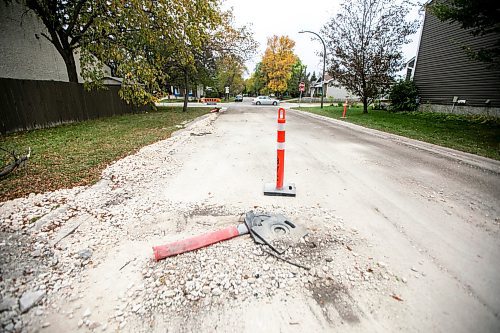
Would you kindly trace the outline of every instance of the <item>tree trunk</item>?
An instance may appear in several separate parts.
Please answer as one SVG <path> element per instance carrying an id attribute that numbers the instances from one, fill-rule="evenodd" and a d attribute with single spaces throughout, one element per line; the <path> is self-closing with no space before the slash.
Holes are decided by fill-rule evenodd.
<path id="1" fill-rule="evenodd" d="M 185 112 L 187 111 L 188 95 L 189 86 L 188 85 L 188 74 L 186 69 L 184 72 L 184 97 L 183 112 Z"/>
<path id="2" fill-rule="evenodd" d="M 68 77 L 69 82 L 79 83 L 78 82 L 78 77 L 74 55 L 72 50 L 71 49 L 69 50 L 64 50 L 60 53 L 63 58 L 64 61 L 66 66 Z"/>
<path id="3" fill-rule="evenodd" d="M 363 113 L 366 114 L 368 113 L 368 101 L 367 97 L 363 97 Z"/>

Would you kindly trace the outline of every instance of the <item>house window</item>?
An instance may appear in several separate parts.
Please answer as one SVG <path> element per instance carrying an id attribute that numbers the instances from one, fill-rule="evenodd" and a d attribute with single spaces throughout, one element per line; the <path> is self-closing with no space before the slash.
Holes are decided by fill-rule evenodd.
<path id="1" fill-rule="evenodd" d="M 406 82 L 407 81 L 411 80 L 412 70 L 412 68 L 407 68 L 406 78 Z"/>

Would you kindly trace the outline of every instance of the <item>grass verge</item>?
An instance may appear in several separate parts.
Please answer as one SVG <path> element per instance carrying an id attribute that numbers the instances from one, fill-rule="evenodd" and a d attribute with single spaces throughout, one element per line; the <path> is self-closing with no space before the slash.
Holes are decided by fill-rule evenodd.
<path id="1" fill-rule="evenodd" d="M 38 193 L 94 183 L 100 178 L 101 171 L 110 163 L 134 152 L 144 146 L 169 137 L 177 128 L 176 126 L 209 112 L 208 108 L 191 108 L 186 112 L 182 112 L 182 107 L 161 107 L 156 111 L 140 114 L 131 114 L 111 117 L 58 126 L 53 128 L 35 130 L 4 135 L 0 136 L 0 147 L 11 151 L 16 150 L 19 154 L 29 147 L 33 150 L 26 170 L 17 169 L 5 178 L 0 180 L 0 202 L 34 193 Z M 7 161 L 7 155 L 2 152 L 0 156 L 0 165 L 5 165 Z"/>
<path id="2" fill-rule="evenodd" d="M 303 107 L 297 109 L 345 121 L 363 126 L 439 145 L 495 159 L 500 161 L 500 119 L 476 116 L 415 112 L 402 112 L 398 113 L 370 110 L 368 114 L 362 114 L 362 107 L 353 107 L 347 110 L 347 119 L 341 119 L 343 107 L 327 106 L 323 110 L 318 107 Z"/>

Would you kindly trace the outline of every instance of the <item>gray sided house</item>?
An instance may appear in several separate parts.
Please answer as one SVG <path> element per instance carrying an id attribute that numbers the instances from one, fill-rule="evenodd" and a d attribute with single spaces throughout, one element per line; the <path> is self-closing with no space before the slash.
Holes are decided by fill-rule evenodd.
<path id="1" fill-rule="evenodd" d="M 31 12 L 25 7 L 13 0 L 8 6 L 3 0 L 0 3 L 0 53 L 0 77 L 5 78 L 32 80 L 49 80 L 67 82 L 68 78 L 67 72 L 64 61 L 55 48 L 46 38 L 42 36 L 42 32 L 48 34 L 42 22 Z M 79 82 L 84 82 L 80 75 L 80 61 L 78 52 L 75 52 L 75 59 Z M 111 72 L 108 66 L 103 66 L 106 77 L 111 77 Z"/>
<path id="2" fill-rule="evenodd" d="M 47 32 L 42 22 L 21 4 L 13 1 L 7 6 L 4 1 L 0 0 L 0 134 L 36 128 L 48 127 L 63 123 L 79 121 L 133 112 L 142 112 L 148 107 L 138 107 L 126 104 L 119 96 L 118 92 L 123 81 L 119 78 L 112 77 L 109 67 L 102 65 L 106 76 L 104 82 L 107 90 L 89 91 L 84 89 L 81 76 L 79 75 L 79 83 L 69 83 L 64 61 L 55 48 L 42 34 Z M 80 74 L 80 64 L 77 52 L 75 58 L 78 75 Z"/>
<path id="3" fill-rule="evenodd" d="M 471 60 L 463 49 L 464 44 L 476 48 L 494 45 L 499 36 L 494 34 L 482 36 L 474 36 L 462 28 L 456 23 L 442 22 L 426 10 L 414 72 L 413 78 L 419 92 L 420 100 L 420 110 L 425 111 L 468 114 L 482 114 L 500 117 L 500 69 L 481 62 Z"/>

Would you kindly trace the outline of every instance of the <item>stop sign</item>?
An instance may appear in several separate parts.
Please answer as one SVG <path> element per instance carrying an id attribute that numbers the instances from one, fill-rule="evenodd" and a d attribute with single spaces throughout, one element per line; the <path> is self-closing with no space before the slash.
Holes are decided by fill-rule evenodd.
<path id="1" fill-rule="evenodd" d="M 300 82 L 299 85 L 299 91 L 304 91 L 305 90 L 305 86 L 304 82 Z"/>

